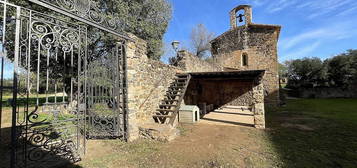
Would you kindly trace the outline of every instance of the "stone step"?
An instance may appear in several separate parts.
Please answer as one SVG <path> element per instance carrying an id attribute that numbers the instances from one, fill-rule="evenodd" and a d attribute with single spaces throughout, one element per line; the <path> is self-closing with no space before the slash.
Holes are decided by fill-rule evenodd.
<path id="1" fill-rule="evenodd" d="M 175 75 L 178 77 L 186 77 L 187 79 L 188 75 L 189 74 L 179 74 L 179 73 Z"/>
<path id="2" fill-rule="evenodd" d="M 174 82 L 170 84 L 184 84 L 185 86 L 186 82 Z"/>
<path id="3" fill-rule="evenodd" d="M 185 81 L 186 83 L 187 79 L 188 78 L 176 78 L 173 80 L 178 81 Z"/>
<path id="4" fill-rule="evenodd" d="M 183 94 L 165 94 L 165 96 L 171 97 L 176 96 L 181 96 Z"/>
<path id="5" fill-rule="evenodd" d="M 168 99 L 166 98 L 161 101 L 168 102 L 178 102 L 178 100 L 174 99 Z"/>
<path id="6" fill-rule="evenodd" d="M 173 89 L 183 89 L 185 87 L 183 86 L 171 86 L 168 88 Z"/>
<path id="7" fill-rule="evenodd" d="M 187 84 L 183 83 L 185 84 L 179 84 L 173 83 L 169 85 L 172 86 L 179 87 L 183 87 Z"/>
<path id="8" fill-rule="evenodd" d="M 159 107 L 177 107 L 177 105 L 171 104 L 163 104 L 159 105 Z"/>
<path id="9" fill-rule="evenodd" d="M 176 92 L 182 93 L 184 91 L 182 90 L 170 90 L 170 88 L 167 92 L 167 93 Z"/>
<path id="10" fill-rule="evenodd" d="M 153 117 L 164 118 L 172 118 L 174 116 L 168 115 L 153 115 Z"/>
<path id="11" fill-rule="evenodd" d="M 178 110 L 166 109 L 157 109 L 157 111 L 164 112 L 176 112 Z"/>

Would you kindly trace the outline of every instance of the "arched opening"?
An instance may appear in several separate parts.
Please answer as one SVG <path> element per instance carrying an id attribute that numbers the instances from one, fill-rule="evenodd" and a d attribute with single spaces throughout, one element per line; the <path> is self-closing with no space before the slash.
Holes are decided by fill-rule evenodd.
<path id="1" fill-rule="evenodd" d="M 242 55 L 242 66 L 248 66 L 248 54 L 244 53 Z"/>
<path id="2" fill-rule="evenodd" d="M 237 10 L 236 13 L 236 20 L 237 26 L 240 26 L 245 25 L 246 21 L 245 14 L 245 10 L 243 9 L 239 9 L 241 10 Z"/>

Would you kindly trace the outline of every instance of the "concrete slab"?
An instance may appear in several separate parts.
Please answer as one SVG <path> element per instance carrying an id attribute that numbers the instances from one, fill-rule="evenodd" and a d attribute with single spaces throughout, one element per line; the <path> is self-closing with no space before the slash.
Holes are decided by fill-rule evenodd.
<path id="1" fill-rule="evenodd" d="M 220 109 L 213 111 L 208 114 L 207 114 L 201 119 L 199 123 L 202 124 L 227 125 L 232 126 L 249 126 L 253 127 L 254 125 L 254 119 L 253 112 L 249 110 L 240 108 L 230 108 L 225 107 Z"/>

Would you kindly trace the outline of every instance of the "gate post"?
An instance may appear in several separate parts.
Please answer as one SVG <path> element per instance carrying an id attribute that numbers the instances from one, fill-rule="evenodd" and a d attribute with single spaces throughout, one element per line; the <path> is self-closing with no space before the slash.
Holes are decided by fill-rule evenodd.
<path id="1" fill-rule="evenodd" d="M 259 84 L 253 87 L 253 92 L 254 104 L 253 108 L 254 118 L 254 124 L 255 128 L 261 129 L 265 129 L 265 115 L 264 98 L 264 87 L 260 80 L 259 82 L 258 80 Z"/>
<path id="2" fill-rule="evenodd" d="M 135 96 L 136 88 L 134 88 L 133 81 L 134 77 L 136 73 L 135 67 L 140 66 L 136 60 L 137 58 L 137 45 L 135 42 L 129 41 L 125 44 L 125 54 L 127 66 L 126 64 L 126 69 L 127 77 L 126 75 L 127 95 L 127 106 L 126 117 L 127 121 L 126 123 L 127 127 L 126 132 L 126 140 L 130 142 L 135 140 L 135 139 L 139 138 L 139 128 L 137 124 L 136 117 L 137 106 L 135 100 Z"/>
<path id="3" fill-rule="evenodd" d="M 11 137 L 11 163 L 11 168 L 14 168 L 16 163 L 15 161 L 16 157 L 16 151 L 17 141 L 16 128 L 17 128 L 16 124 L 17 112 L 16 114 L 17 100 L 17 89 L 18 78 L 17 80 L 18 75 L 18 71 L 19 53 L 20 33 L 20 26 L 21 22 L 20 21 L 21 13 L 21 9 L 18 5 L 18 7 L 16 7 L 16 23 L 15 42 L 15 47 L 14 52 L 15 50 L 14 67 L 14 72 L 13 87 L 13 91 L 12 110 L 12 118 Z"/>

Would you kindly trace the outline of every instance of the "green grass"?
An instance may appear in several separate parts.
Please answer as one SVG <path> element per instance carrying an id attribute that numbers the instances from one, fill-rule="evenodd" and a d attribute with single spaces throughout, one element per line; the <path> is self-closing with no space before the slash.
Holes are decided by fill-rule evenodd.
<path id="1" fill-rule="evenodd" d="M 98 115 L 111 115 L 115 116 L 115 111 L 112 110 L 114 109 L 109 108 L 107 104 L 105 103 L 95 103 L 97 104 L 93 104 L 93 106 L 90 110 L 95 112 Z"/>
<path id="2" fill-rule="evenodd" d="M 288 100 L 287 106 L 276 109 L 271 109 L 267 111 L 267 124 L 271 129 L 268 133 L 272 142 L 282 161 L 282 167 L 327 167 L 336 168 L 340 167 L 353 168 L 357 167 L 357 99 L 300 99 L 296 100 Z M 283 127 L 284 123 L 288 123 L 291 125 L 303 125 L 313 129 L 312 131 L 304 130 L 292 127 Z"/>
<path id="3" fill-rule="evenodd" d="M 10 107 L 11 105 L 9 99 L 11 99 L 14 97 L 10 95 L 4 95 L 2 100 L 3 106 L 4 107 Z M 37 96 L 36 95 L 32 95 L 28 98 L 28 102 L 30 106 L 36 105 L 37 101 Z M 27 102 L 27 98 L 22 96 L 18 95 L 17 102 L 19 104 L 22 106 Z M 39 100 L 39 103 L 42 104 L 46 102 L 46 96 L 45 94 L 41 94 L 38 96 Z M 55 96 L 51 95 L 49 95 L 48 100 L 50 102 L 55 102 Z M 57 96 L 57 102 L 62 102 L 63 98 L 62 96 Z M 65 101 L 68 101 L 68 97 L 65 97 Z"/>
<path id="4" fill-rule="evenodd" d="M 294 113 L 300 114 L 304 114 L 310 116 L 319 117 L 346 122 L 351 122 L 357 124 L 357 99 L 298 99 L 300 100 L 289 101 L 287 106 L 280 109 L 283 111 L 288 111 Z"/>

